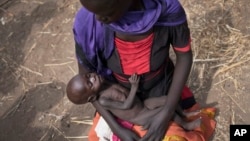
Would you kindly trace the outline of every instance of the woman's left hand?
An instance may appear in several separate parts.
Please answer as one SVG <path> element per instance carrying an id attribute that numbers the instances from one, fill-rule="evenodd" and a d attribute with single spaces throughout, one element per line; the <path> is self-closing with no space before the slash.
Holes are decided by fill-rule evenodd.
<path id="1" fill-rule="evenodd" d="M 151 121 L 148 122 L 148 124 L 143 126 L 143 130 L 146 130 L 147 128 L 147 133 L 142 137 L 140 141 L 159 141 L 163 140 L 166 133 L 167 129 L 169 125 L 170 120 L 171 120 L 173 115 L 169 113 L 172 113 L 173 112 L 171 112 L 161 111 L 153 117 L 152 116 Z"/>

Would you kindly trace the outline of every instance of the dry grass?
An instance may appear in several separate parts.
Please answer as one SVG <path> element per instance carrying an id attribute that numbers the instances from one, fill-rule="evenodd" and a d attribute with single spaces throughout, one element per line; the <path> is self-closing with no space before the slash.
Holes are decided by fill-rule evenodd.
<path id="1" fill-rule="evenodd" d="M 199 7 L 198 9 L 194 10 L 190 13 L 189 21 L 193 39 L 192 41 L 194 56 L 194 62 L 201 62 L 206 63 L 210 61 L 214 62 L 210 66 L 211 69 L 217 69 L 213 77 L 217 77 L 223 73 L 230 71 L 233 71 L 245 63 L 249 62 L 250 56 L 250 51 L 248 51 L 248 46 L 250 35 L 243 35 L 239 29 L 234 28 L 229 25 L 228 20 L 228 11 L 233 10 L 233 8 L 235 1 L 228 1 L 225 4 L 223 0 L 215 0 L 210 2 L 219 4 L 212 7 L 204 12 L 204 5 L 197 4 L 192 7 Z M 235 16 L 231 14 L 232 17 L 236 17 Z"/>
<path id="2" fill-rule="evenodd" d="M 194 63 L 190 79 L 188 85 L 195 87 L 194 93 L 198 93 L 197 97 L 201 99 L 200 97 L 204 97 L 203 93 L 209 94 L 209 88 L 212 87 L 217 88 L 217 90 L 221 91 L 220 95 L 225 99 L 229 99 L 230 102 L 223 106 L 230 105 L 228 108 L 230 113 L 232 114 L 230 118 L 218 116 L 217 119 L 217 124 L 216 133 L 214 136 L 213 141 L 220 140 L 229 140 L 229 132 L 225 131 L 229 124 L 237 123 L 241 117 L 233 108 L 232 104 L 241 112 L 246 114 L 248 109 L 239 103 L 240 96 L 237 91 L 242 86 L 244 82 L 238 80 L 238 76 L 242 75 L 242 67 L 243 67 L 250 63 L 250 56 L 249 45 L 250 35 L 241 33 L 243 29 L 248 29 L 247 26 L 237 29 L 239 23 L 243 15 L 239 15 L 238 9 L 239 7 L 239 1 L 231 0 L 220 0 L 202 1 L 191 0 L 187 1 L 182 1 L 184 6 L 188 14 L 189 26 L 191 30 L 192 42 L 192 46 L 194 57 Z M 231 92 L 224 89 L 226 81 L 232 83 L 236 92 Z"/>
<path id="3" fill-rule="evenodd" d="M 189 25 L 191 30 L 192 42 L 192 46 L 194 57 L 194 61 L 193 70 L 198 70 L 198 74 L 202 74 L 200 76 L 208 75 L 214 79 L 219 77 L 219 79 L 225 79 L 225 74 L 231 73 L 237 71 L 239 71 L 240 67 L 244 65 L 250 61 L 250 51 L 248 51 L 248 46 L 250 35 L 246 35 L 241 32 L 241 30 L 237 29 L 232 26 L 232 18 L 237 18 L 236 12 L 232 12 L 235 10 L 235 1 L 233 0 L 226 1 L 222 0 L 213 0 L 209 2 L 199 2 L 192 0 L 187 2 L 183 2 L 184 7 L 187 7 L 186 10 L 188 14 Z M 207 71 L 214 72 L 209 74 Z M 244 28 L 247 29 L 247 27 Z"/>

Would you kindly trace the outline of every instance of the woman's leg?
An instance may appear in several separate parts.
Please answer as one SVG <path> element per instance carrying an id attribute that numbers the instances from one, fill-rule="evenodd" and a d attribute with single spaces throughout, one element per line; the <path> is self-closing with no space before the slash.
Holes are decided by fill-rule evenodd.
<path id="1" fill-rule="evenodd" d="M 190 112 L 186 112 L 182 109 L 180 105 L 178 105 L 176 109 L 176 113 L 183 118 L 189 118 L 193 116 L 198 116 L 196 115 L 200 114 L 201 111 L 199 110 Z"/>
<path id="2" fill-rule="evenodd" d="M 200 127 L 201 123 L 201 118 L 199 118 L 193 121 L 189 121 L 189 122 L 184 120 L 184 119 L 177 114 L 176 115 L 175 113 L 174 118 L 173 120 L 182 127 L 186 130 L 191 131 L 189 130 L 194 130 L 195 128 Z"/>

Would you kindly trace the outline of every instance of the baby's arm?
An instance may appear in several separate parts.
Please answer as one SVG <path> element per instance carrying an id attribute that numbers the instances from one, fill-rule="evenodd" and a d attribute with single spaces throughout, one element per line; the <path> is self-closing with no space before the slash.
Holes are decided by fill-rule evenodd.
<path id="1" fill-rule="evenodd" d="M 129 94 L 126 100 L 124 101 L 119 101 L 111 97 L 112 98 L 110 98 L 103 96 L 99 98 L 99 100 L 100 104 L 106 107 L 107 108 L 111 108 L 120 109 L 124 110 L 129 109 L 133 106 L 136 94 L 137 88 L 138 88 L 139 80 L 138 76 L 136 74 L 132 75 L 129 79 L 129 80 L 131 84 L 131 89 Z M 117 89 L 113 89 L 112 92 L 111 90 L 109 91 L 105 91 L 105 93 L 111 93 L 111 92 L 113 93 L 118 96 L 119 94 L 120 96 L 122 91 L 118 91 Z"/>
<path id="2" fill-rule="evenodd" d="M 133 74 L 129 79 L 129 81 L 131 85 L 130 93 L 129 94 L 127 98 L 124 102 L 124 107 L 125 109 L 129 109 L 133 106 L 135 99 L 136 94 L 138 87 L 140 78 L 135 74 Z"/>

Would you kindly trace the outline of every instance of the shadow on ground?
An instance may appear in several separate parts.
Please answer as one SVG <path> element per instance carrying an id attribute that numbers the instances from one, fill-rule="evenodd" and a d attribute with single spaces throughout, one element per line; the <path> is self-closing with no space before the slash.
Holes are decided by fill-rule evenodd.
<path id="1" fill-rule="evenodd" d="M 20 75 L 20 66 L 25 60 L 25 55 L 23 51 L 27 38 L 31 31 L 33 24 L 42 24 L 49 20 L 56 12 L 56 2 L 47 2 L 43 4 L 38 6 L 31 14 L 27 15 L 28 14 L 23 12 L 21 13 L 8 13 L 8 11 L 1 11 L 0 15 L 10 15 L 11 20 L 3 25 L 1 23 L 0 28 L 0 65 L 0 94 L 7 95 L 11 91 L 18 85 L 18 80 L 22 79 Z M 16 1 L 11 1 L 15 4 L 16 4 Z"/>
<path id="2" fill-rule="evenodd" d="M 54 83 L 47 85 L 42 86 L 38 86 L 30 90 L 26 93 L 18 100 L 16 102 L 13 107 L 8 110 L 0 120 L 0 141 L 16 141 L 20 140 L 25 139 L 25 141 L 37 141 L 41 139 L 46 133 L 46 140 L 50 140 L 61 141 L 64 139 L 56 130 L 56 128 L 52 128 L 54 123 L 52 119 L 46 118 L 46 116 L 51 116 L 49 112 L 54 107 L 61 101 L 65 94 L 65 84 L 61 83 L 54 82 Z M 38 119 L 39 123 L 34 121 Z M 62 119 L 57 120 L 63 120 Z"/>

